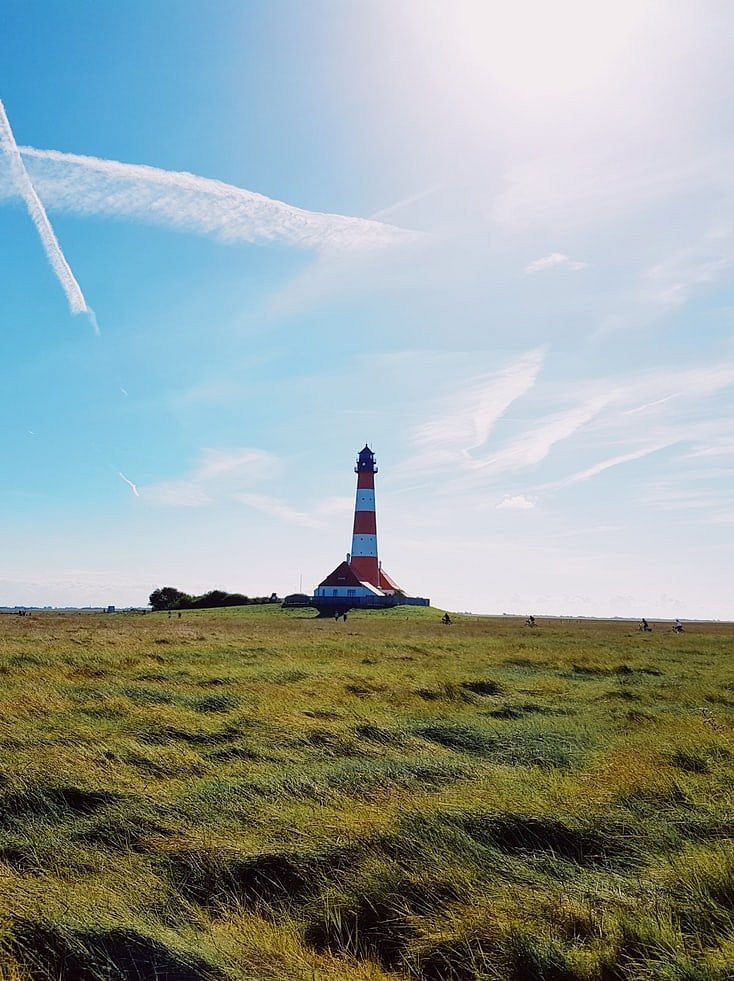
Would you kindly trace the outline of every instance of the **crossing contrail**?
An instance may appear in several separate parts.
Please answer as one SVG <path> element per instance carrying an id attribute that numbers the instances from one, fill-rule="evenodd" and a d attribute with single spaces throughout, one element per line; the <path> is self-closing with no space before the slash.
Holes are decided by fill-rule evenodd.
<path id="1" fill-rule="evenodd" d="M 73 314 L 84 313 L 89 317 L 96 332 L 98 329 L 94 313 L 87 303 L 82 291 L 64 255 L 47 215 L 43 204 L 37 193 L 24 164 L 3 104 L 0 99 L 0 146 L 8 161 L 12 181 L 17 191 L 24 200 L 30 216 L 35 225 L 50 264 L 66 295 L 70 309 Z"/>
<path id="2" fill-rule="evenodd" d="M 128 484 L 132 491 L 135 496 L 139 497 L 140 495 L 136 484 L 127 478 L 122 472 L 118 472 L 119 477 L 127 484 Z"/>

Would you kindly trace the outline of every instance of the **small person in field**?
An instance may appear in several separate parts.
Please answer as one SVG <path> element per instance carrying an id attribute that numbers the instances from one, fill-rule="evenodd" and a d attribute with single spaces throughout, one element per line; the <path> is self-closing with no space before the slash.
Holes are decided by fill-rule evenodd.
<path id="1" fill-rule="evenodd" d="M 536 621 L 534 615 L 530 615 L 526 621 L 526 626 L 531 627 L 531 628 L 536 626 Z"/>
<path id="2" fill-rule="evenodd" d="M 646 619 L 643 616 L 640 626 L 640 630 L 647 632 L 652 632 L 652 628 L 649 625 Z"/>
<path id="3" fill-rule="evenodd" d="M 448 612 L 446 612 L 441 619 L 441 623 L 445 625 L 450 625 L 452 622 Z"/>
<path id="4" fill-rule="evenodd" d="M 684 632 L 684 628 L 682 623 L 677 617 L 675 621 L 672 628 L 673 632 L 680 633 Z"/>

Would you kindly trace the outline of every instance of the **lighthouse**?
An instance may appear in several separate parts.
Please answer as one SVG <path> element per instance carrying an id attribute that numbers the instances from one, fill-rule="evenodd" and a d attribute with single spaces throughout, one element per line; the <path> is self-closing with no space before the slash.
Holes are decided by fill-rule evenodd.
<path id="1" fill-rule="evenodd" d="M 358 453 L 354 469 L 357 476 L 357 484 L 351 549 L 346 558 L 314 591 L 313 604 L 321 609 L 346 609 L 352 606 L 389 606 L 401 604 L 429 605 L 429 600 L 416 597 L 409 597 L 383 570 L 379 559 L 375 499 L 375 476 L 378 472 L 376 456 L 368 444 Z"/>
<path id="2" fill-rule="evenodd" d="M 382 570 L 378 556 L 375 498 L 375 476 L 378 471 L 376 456 L 367 444 L 358 454 L 355 469 L 357 476 L 357 483 L 350 566 L 361 582 L 366 582 L 389 594 L 400 590 Z"/>

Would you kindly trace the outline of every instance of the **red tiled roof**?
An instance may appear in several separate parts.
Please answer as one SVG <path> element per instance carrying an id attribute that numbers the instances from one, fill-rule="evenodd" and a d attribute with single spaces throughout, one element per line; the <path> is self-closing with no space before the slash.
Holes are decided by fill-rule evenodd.
<path id="1" fill-rule="evenodd" d="M 384 589 L 397 592 L 404 592 L 380 567 L 378 574 L 380 584 L 364 579 L 360 579 L 359 575 L 354 566 L 344 561 L 335 569 L 320 583 L 318 587 L 350 587 L 368 584 L 373 588 Z"/>
<path id="2" fill-rule="evenodd" d="M 359 586 L 363 584 L 350 565 L 344 560 L 324 581 L 319 584 L 320 587 L 329 586 Z"/>

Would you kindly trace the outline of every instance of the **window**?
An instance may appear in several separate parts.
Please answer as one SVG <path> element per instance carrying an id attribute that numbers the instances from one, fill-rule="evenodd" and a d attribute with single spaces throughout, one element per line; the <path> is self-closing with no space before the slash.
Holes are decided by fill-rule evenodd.
<path id="1" fill-rule="evenodd" d="M 352 597 L 356 596 L 356 590 L 354 589 L 347 589 L 347 595 L 348 597 Z"/>
<path id="2" fill-rule="evenodd" d="M 333 596 L 337 596 L 338 594 L 338 589 L 334 588 L 332 594 Z"/>

